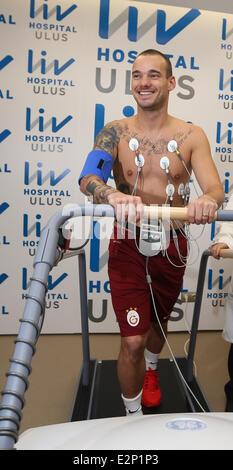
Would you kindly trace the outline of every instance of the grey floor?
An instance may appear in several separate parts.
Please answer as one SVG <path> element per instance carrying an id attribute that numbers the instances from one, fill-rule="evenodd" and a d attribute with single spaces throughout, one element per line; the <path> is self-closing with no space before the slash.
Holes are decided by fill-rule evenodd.
<path id="1" fill-rule="evenodd" d="M 55 424 L 69 421 L 70 414 L 76 386 L 82 362 L 82 342 L 80 334 L 72 335 L 41 335 L 37 343 L 36 351 L 32 361 L 32 373 L 29 378 L 29 387 L 25 395 L 26 403 L 23 412 L 20 433 L 29 428 L 51 424 Z M 199 332 L 196 345 L 195 362 L 198 381 L 208 401 L 212 411 L 225 411 L 225 402 L 224 385 L 228 379 L 227 361 L 229 346 L 221 337 L 221 332 Z M 91 334 L 90 341 L 91 357 L 101 359 L 117 359 L 120 339 L 118 334 Z M 14 350 L 14 336 L 0 336 L 0 390 L 3 390 L 6 379 L 5 374 L 8 370 L 10 365 L 9 360 Z M 189 337 L 187 333 L 176 333 L 172 332 L 167 335 L 175 356 L 185 356 L 184 350 L 185 344 Z M 171 357 L 166 345 L 160 357 Z"/>

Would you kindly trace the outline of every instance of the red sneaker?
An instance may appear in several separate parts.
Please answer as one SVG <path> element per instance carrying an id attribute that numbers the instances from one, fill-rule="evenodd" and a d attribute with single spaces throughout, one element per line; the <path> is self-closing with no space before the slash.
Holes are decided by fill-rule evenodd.
<path id="1" fill-rule="evenodd" d="M 158 383 L 159 379 L 157 370 L 152 370 L 150 369 L 146 371 L 144 381 L 143 387 L 142 400 L 141 401 L 144 406 L 149 407 L 155 407 L 160 405 L 161 403 L 161 392 Z"/>

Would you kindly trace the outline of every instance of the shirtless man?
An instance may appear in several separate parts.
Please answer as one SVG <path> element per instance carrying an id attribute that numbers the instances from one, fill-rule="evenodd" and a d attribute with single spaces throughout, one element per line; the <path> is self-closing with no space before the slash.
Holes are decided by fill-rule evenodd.
<path id="1" fill-rule="evenodd" d="M 212 223 L 215 212 L 224 200 L 224 195 L 217 171 L 211 156 L 210 147 L 206 136 L 202 129 L 168 114 L 168 104 L 169 94 L 176 86 L 170 61 L 158 51 L 148 50 L 138 55 L 133 65 L 132 74 L 132 92 L 137 104 L 137 114 L 131 117 L 112 122 L 106 125 L 96 138 L 93 151 L 89 155 L 79 180 L 81 190 L 84 194 L 93 196 L 94 203 L 111 204 L 115 209 L 117 221 L 127 217 L 133 207 L 136 212 L 136 221 L 140 220 L 143 205 L 164 204 L 166 199 L 167 174 L 160 166 L 160 159 L 166 155 L 169 159 L 170 182 L 175 186 L 173 206 L 182 206 L 182 201 L 178 193 L 179 184 L 189 182 L 189 176 L 181 160 L 176 153 L 169 153 L 167 147 L 169 141 L 175 140 L 189 173 L 193 170 L 204 195 L 188 203 L 188 222 L 199 224 Z M 118 375 L 127 416 L 141 414 L 141 403 L 146 406 L 159 406 L 161 399 L 161 393 L 158 385 L 157 364 L 159 354 L 164 344 L 164 338 L 155 315 L 146 278 L 145 257 L 139 253 L 134 240 L 125 239 L 117 240 L 116 231 L 109 246 L 109 275 L 113 305 L 119 324 L 121 335 L 121 346 L 118 361 Z M 184 268 L 173 267 L 179 263 L 172 236 L 167 254 L 174 260 L 173 266 L 161 253 L 149 259 L 148 267 L 151 278 L 156 307 L 165 335 L 167 330 L 167 321 L 181 290 Z M 144 159 L 137 187 L 136 194 L 132 195 L 137 175 L 137 167 L 135 163 L 135 152 L 129 148 L 129 143 L 132 138 L 136 138 L 139 144 L 139 150 Z M 178 235 L 181 255 L 186 257 L 186 243 L 184 237 Z M 112 167 L 116 188 L 106 185 L 107 179 Z"/>

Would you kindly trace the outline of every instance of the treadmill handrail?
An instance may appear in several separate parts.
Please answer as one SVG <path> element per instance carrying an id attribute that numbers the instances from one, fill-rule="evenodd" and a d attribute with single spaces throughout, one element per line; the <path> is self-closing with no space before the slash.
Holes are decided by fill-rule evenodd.
<path id="1" fill-rule="evenodd" d="M 221 249 L 220 252 L 220 257 L 225 258 L 233 258 L 233 249 L 227 248 L 229 249 Z"/>
<path id="2" fill-rule="evenodd" d="M 187 381 L 192 383 L 194 373 L 193 372 L 194 356 L 195 352 L 196 340 L 199 323 L 200 314 L 203 295 L 204 289 L 204 285 L 208 260 L 210 256 L 213 256 L 210 249 L 206 249 L 203 253 L 201 257 L 196 292 L 196 297 L 194 307 L 190 337 L 188 353 L 187 360 Z M 233 249 L 222 249 L 220 252 L 220 257 L 227 259 L 233 258 Z"/>

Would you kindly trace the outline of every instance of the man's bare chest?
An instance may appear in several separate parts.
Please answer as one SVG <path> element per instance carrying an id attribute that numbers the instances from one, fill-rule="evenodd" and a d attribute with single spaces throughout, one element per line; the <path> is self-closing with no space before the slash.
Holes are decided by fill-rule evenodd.
<path id="1" fill-rule="evenodd" d="M 177 136 L 172 134 L 160 137 L 154 140 L 147 136 L 142 136 L 135 132 L 127 133 L 127 138 L 121 138 L 118 148 L 118 158 L 124 172 L 125 176 L 130 176 L 138 170 L 136 169 L 140 166 L 143 171 L 144 176 L 148 178 L 158 176 L 163 179 L 169 173 L 170 177 L 174 180 L 186 179 L 191 170 L 190 166 L 191 156 L 191 152 L 189 146 L 180 140 Z"/>

